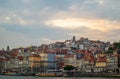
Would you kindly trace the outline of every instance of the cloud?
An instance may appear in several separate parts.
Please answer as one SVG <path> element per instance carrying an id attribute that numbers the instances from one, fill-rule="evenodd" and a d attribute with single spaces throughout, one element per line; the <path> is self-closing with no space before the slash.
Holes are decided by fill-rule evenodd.
<path id="1" fill-rule="evenodd" d="M 78 38 L 82 36 L 83 37 L 87 37 L 91 39 L 109 40 L 112 41 L 119 39 L 120 39 L 119 35 L 120 25 L 120 15 L 119 17 L 120 9 L 120 1 L 110 0 L 18 0 L 20 1 L 14 0 L 0 0 L 0 35 L 1 44 L 1 48 L 6 46 L 8 44 L 13 46 L 11 47 L 20 46 L 28 46 L 32 41 L 32 44 L 37 45 L 41 44 L 41 42 L 45 43 L 50 42 L 50 43 L 56 41 L 62 41 L 69 38 L 71 39 L 72 35 L 76 35 Z"/>
<path id="2" fill-rule="evenodd" d="M 71 18 L 67 17 L 69 18 L 63 18 L 65 19 L 61 18 L 55 19 L 51 19 L 46 22 L 46 25 L 54 27 L 58 27 L 66 29 L 74 29 L 82 27 L 86 27 L 94 30 L 107 31 L 113 29 L 119 29 L 120 27 L 119 28 L 120 24 L 119 23 L 107 20 L 102 19 L 98 19 L 90 18 L 92 19 L 82 18 L 73 18 L 75 17 Z M 113 27 L 115 28 L 112 28 Z"/>
<path id="3" fill-rule="evenodd" d="M 0 23 L 2 23 L 7 24 L 5 23 L 10 24 L 20 24 L 22 26 L 29 25 L 33 22 L 32 21 L 28 19 L 24 19 L 24 18 L 18 15 L 14 14 L 11 15 L 3 16 L 0 18 Z"/>
<path id="4" fill-rule="evenodd" d="M 91 0 L 93 1 L 89 0 L 84 1 L 84 4 L 88 4 L 87 5 L 91 4 L 94 5 L 92 4 L 103 5 L 105 2 L 105 0 Z"/>
<path id="5" fill-rule="evenodd" d="M 25 47 L 32 45 L 37 46 L 38 46 L 44 43 L 45 44 L 49 44 L 55 42 L 55 41 L 49 38 L 43 38 L 45 37 L 41 38 L 42 37 L 36 38 L 32 38 L 20 33 L 16 32 L 12 32 L 4 29 L 0 29 L 0 37 L 1 35 L 0 42 L 0 49 L 5 48 L 6 48 L 9 44 L 10 48 Z"/>

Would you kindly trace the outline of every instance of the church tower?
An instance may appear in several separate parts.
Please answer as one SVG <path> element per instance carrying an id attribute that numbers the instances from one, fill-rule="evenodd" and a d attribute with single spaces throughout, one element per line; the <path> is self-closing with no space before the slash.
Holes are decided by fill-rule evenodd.
<path id="1" fill-rule="evenodd" d="M 77 41 L 76 40 L 75 36 L 73 36 L 72 41 L 73 42 Z"/>

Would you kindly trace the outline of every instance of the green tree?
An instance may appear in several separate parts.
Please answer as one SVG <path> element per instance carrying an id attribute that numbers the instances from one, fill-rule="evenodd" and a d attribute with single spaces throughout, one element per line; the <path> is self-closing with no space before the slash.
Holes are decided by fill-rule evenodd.
<path id="1" fill-rule="evenodd" d="M 113 46 L 114 44 L 114 49 L 120 49 L 120 43 L 114 43 Z"/>
<path id="2" fill-rule="evenodd" d="M 109 47 L 108 52 L 109 53 L 113 53 L 114 49 L 113 47 Z"/>
<path id="3" fill-rule="evenodd" d="M 120 43 L 119 42 L 115 42 L 115 44 L 114 42 L 112 47 L 109 47 L 108 51 L 105 53 L 112 54 L 114 50 L 119 49 L 120 49 Z"/>
<path id="4" fill-rule="evenodd" d="M 70 65 L 66 65 L 64 68 L 64 70 L 73 70 L 74 68 L 74 66 Z"/>

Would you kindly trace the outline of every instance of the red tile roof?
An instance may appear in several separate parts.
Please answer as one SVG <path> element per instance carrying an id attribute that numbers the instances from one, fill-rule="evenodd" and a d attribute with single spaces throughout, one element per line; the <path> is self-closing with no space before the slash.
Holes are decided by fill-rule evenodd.
<path id="1" fill-rule="evenodd" d="M 76 50 L 77 53 L 91 53 L 91 51 L 87 50 Z"/>
<path id="2" fill-rule="evenodd" d="M 5 52 L 1 50 L 0 51 L 0 56 L 6 55 L 5 54 Z"/>
<path id="3" fill-rule="evenodd" d="M 56 42 L 56 44 L 64 44 L 64 42 Z"/>
<path id="4" fill-rule="evenodd" d="M 5 59 L 5 57 L 0 57 L 0 62 L 3 62 Z"/>
<path id="5" fill-rule="evenodd" d="M 94 62 L 94 56 L 90 55 L 85 55 L 85 60 L 88 61 Z"/>
<path id="6" fill-rule="evenodd" d="M 72 54 L 67 54 L 63 57 L 67 58 L 74 57 L 74 55 Z"/>
<path id="7" fill-rule="evenodd" d="M 8 56 L 6 56 L 5 59 L 5 61 L 9 61 L 11 58 Z"/>
<path id="8" fill-rule="evenodd" d="M 19 61 L 20 60 L 23 60 L 24 57 L 22 56 L 18 56 Z"/>
<path id="9" fill-rule="evenodd" d="M 106 58 L 104 57 L 99 57 L 97 60 L 97 62 L 106 62 Z"/>

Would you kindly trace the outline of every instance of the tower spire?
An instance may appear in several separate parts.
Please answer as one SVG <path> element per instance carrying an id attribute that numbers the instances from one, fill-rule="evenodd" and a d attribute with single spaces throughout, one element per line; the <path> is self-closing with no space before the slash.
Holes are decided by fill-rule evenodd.
<path id="1" fill-rule="evenodd" d="M 75 36 L 73 36 L 72 41 L 73 42 L 77 41 L 76 40 Z"/>

